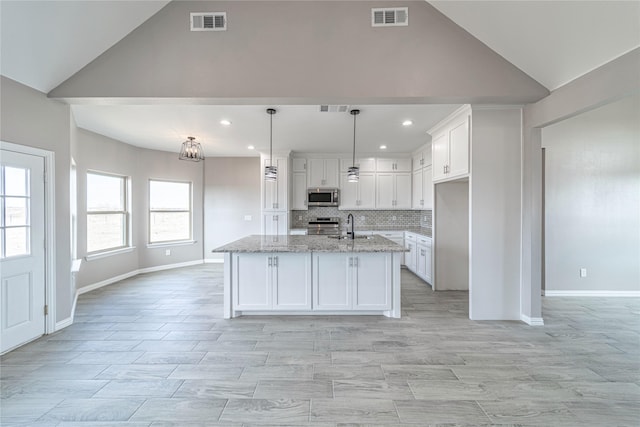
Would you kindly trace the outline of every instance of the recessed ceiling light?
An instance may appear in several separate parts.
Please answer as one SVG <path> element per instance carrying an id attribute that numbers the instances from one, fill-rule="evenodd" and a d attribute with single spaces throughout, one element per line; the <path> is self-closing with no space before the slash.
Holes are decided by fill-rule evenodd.
<path id="1" fill-rule="evenodd" d="M 387 146 L 385 145 L 381 145 L 378 147 L 382 150 L 388 149 L 387 148 Z"/>
<path id="2" fill-rule="evenodd" d="M 249 145 L 247 148 L 250 150 L 254 150 L 256 148 L 252 145 Z"/>
<path id="3" fill-rule="evenodd" d="M 406 120 L 402 122 L 402 125 L 405 126 L 409 126 L 413 124 L 413 121 L 411 120 Z"/>
<path id="4" fill-rule="evenodd" d="M 228 120 L 224 119 L 225 120 L 221 120 L 220 123 L 221 124 L 225 126 L 227 126 L 231 125 L 232 122 Z"/>

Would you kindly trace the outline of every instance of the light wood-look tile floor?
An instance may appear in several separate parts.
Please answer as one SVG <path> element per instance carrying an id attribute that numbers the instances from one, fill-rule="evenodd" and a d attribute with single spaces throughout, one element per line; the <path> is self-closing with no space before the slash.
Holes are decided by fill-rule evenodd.
<path id="1" fill-rule="evenodd" d="M 374 316 L 312 317 L 247 317 L 231 320 L 222 320 L 222 268 L 218 265 L 205 265 L 138 276 L 80 296 L 74 325 L 4 355 L 1 360 L 1 426 L 206 426 L 311 425 L 316 426 L 399 425 L 441 425 L 640 426 L 640 298 L 543 298 L 545 326 L 531 327 L 520 322 L 476 321 L 468 320 L 468 295 L 462 292 L 434 292 L 408 271 L 402 271 L 403 319 L 397 320 Z"/>

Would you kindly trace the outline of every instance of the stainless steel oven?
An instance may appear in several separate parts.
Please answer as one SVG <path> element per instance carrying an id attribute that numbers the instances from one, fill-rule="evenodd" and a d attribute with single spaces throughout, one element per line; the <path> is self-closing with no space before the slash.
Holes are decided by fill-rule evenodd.
<path id="1" fill-rule="evenodd" d="M 341 233 L 340 224 L 340 218 L 336 217 L 316 217 L 318 218 L 313 218 L 308 221 L 307 234 L 310 235 L 338 235 Z"/>

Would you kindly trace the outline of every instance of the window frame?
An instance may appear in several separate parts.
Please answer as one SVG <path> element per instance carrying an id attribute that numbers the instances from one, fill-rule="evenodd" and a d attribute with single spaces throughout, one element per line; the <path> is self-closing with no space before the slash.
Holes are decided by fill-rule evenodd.
<path id="1" fill-rule="evenodd" d="M 85 176 L 86 181 L 85 196 L 86 238 L 86 255 L 87 259 L 100 257 L 100 255 L 105 255 L 129 250 L 133 248 L 132 244 L 131 197 L 131 177 L 126 175 L 95 170 L 87 170 Z M 88 224 L 90 215 L 111 215 L 114 214 L 124 215 L 123 245 L 110 247 L 92 251 L 89 251 L 89 229 Z M 90 174 L 122 179 L 122 197 L 123 211 L 103 210 L 90 211 L 88 206 L 89 176 Z"/>
<path id="2" fill-rule="evenodd" d="M 168 179 L 148 178 L 148 212 L 147 243 L 148 247 L 173 245 L 178 244 L 188 244 L 193 242 L 193 182 L 182 180 Z M 188 213 L 189 221 L 188 226 L 189 234 L 187 238 L 181 239 L 152 241 L 152 213 Z M 152 209 L 151 204 L 151 182 L 156 182 L 180 184 L 188 184 L 188 210 L 164 209 Z"/>

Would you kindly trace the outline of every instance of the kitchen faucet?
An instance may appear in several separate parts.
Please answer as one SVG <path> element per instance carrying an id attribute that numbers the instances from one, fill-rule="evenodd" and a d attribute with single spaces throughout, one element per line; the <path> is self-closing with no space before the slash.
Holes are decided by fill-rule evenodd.
<path id="1" fill-rule="evenodd" d="M 349 232 L 348 230 L 347 234 L 352 240 L 355 239 L 354 226 L 354 218 L 352 214 L 350 212 L 347 217 L 347 224 L 351 226 L 351 231 Z"/>

